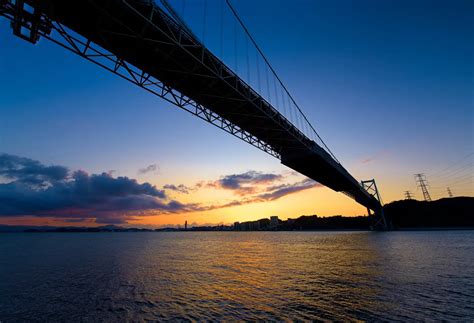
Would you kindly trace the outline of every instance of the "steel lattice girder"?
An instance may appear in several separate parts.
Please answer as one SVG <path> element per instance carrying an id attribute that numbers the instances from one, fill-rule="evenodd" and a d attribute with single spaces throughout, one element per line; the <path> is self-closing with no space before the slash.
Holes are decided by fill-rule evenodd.
<path id="1" fill-rule="evenodd" d="M 41 7 L 40 14 L 34 14 L 35 19 L 43 23 L 36 25 L 48 28 L 34 28 L 34 32 L 60 45 L 160 97 L 266 152 L 282 160 L 284 164 L 308 176 L 337 191 L 344 191 L 362 204 L 373 207 L 379 203 L 361 187 L 359 183 L 324 149 L 306 136 L 203 46 L 194 40 L 168 16 L 149 2 L 135 0 L 131 1 L 142 8 L 141 12 L 130 5 L 127 0 L 103 1 L 85 0 L 66 3 L 58 0 L 19 0 L 15 2 L 17 9 L 10 1 L 0 0 L 3 15 L 12 20 L 20 21 L 28 26 L 28 14 L 17 10 L 20 3 L 27 2 Z M 118 20 L 108 9 L 118 16 L 127 14 L 126 24 Z M 162 57 L 168 64 L 162 64 L 152 60 L 153 57 Z M 59 21 L 65 19 L 68 23 L 68 29 Z M 80 14 L 71 9 L 72 3 L 77 10 L 83 10 Z M 58 21 L 55 17 L 59 12 L 64 12 Z M 108 20 L 105 27 L 101 22 L 106 16 Z M 48 10 L 48 5 L 54 4 L 54 10 Z M 35 42 L 38 37 L 32 37 L 29 41 Z M 110 8 L 105 6 L 112 3 L 114 7 Z M 130 7 L 123 12 L 125 4 Z M 139 54 L 147 56 L 138 59 Z M 46 12 L 53 14 L 52 19 Z M 182 60 L 175 58 L 179 54 Z M 185 84 L 186 81 L 197 83 Z M 151 33 L 146 29 L 154 29 Z M 86 14 L 89 18 L 84 20 Z"/>
<path id="2" fill-rule="evenodd" d="M 238 126 L 172 88 L 164 84 L 159 80 L 132 65 L 127 62 L 90 41 L 74 33 L 63 26 L 59 23 L 50 20 L 44 16 L 42 18 L 45 24 L 49 25 L 47 32 L 44 30 L 39 30 L 39 35 L 59 45 L 134 84 L 186 111 L 202 119 L 246 142 L 275 157 L 280 159 L 280 154 L 271 148 L 272 147 L 253 135 L 243 130 Z M 13 21 L 15 19 L 13 5 L 7 3 L 7 7 L 3 4 L 0 14 Z"/>

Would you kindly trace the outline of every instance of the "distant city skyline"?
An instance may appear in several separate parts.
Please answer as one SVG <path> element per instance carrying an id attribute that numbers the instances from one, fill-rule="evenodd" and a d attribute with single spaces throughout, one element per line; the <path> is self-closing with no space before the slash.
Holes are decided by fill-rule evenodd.
<path id="1" fill-rule="evenodd" d="M 364 215 L 366 210 L 345 195 L 331 191 L 280 164 L 278 160 L 242 142 L 49 42 L 43 39 L 35 46 L 13 36 L 7 20 L 0 18 L 0 202 L 0 224 L 77 225 L 96 225 L 111 224 L 148 226 L 225 224 L 274 217 L 285 219 L 305 214 L 332 215 Z M 287 1 L 278 2 L 242 0 L 234 4 L 268 58 L 310 120 L 344 166 L 359 180 L 375 178 L 385 202 L 404 199 L 407 189 L 419 200 L 423 193 L 417 188 L 414 174 L 425 173 L 432 199 L 454 195 L 473 196 L 474 124 L 474 3 L 470 1 L 400 1 L 396 5 L 375 1 L 298 1 L 296 5 Z"/>

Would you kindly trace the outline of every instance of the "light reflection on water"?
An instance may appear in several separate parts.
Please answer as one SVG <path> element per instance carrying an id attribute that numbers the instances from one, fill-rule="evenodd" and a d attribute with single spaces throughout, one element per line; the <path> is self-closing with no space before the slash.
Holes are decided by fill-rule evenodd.
<path id="1" fill-rule="evenodd" d="M 465 320 L 474 319 L 474 231 L 453 231 L 449 232 L 199 232 L 164 233 L 88 233 L 0 234 L 0 321 L 36 320 L 97 321 L 200 319 L 234 320 L 327 319 L 341 320 L 356 319 L 432 319 Z"/>

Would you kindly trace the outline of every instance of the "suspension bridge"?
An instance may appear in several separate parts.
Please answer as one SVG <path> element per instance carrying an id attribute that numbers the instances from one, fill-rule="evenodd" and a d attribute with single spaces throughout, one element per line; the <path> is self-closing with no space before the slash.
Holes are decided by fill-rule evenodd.
<path id="1" fill-rule="evenodd" d="M 335 191 L 344 193 L 368 209 L 373 229 L 389 229 L 388 224 L 383 214 L 382 203 L 374 180 L 358 181 L 344 168 L 318 134 L 289 92 L 252 37 L 229 0 L 221 0 L 220 15 L 206 13 L 207 0 L 201 13 L 203 17 L 220 17 L 218 34 L 215 38 L 220 45 L 220 57 L 206 45 L 206 23 L 202 24 L 202 35 L 198 38 L 196 28 L 191 28 L 184 18 L 184 6 L 181 14 L 166 0 L 157 1 L 147 0 L 0 0 L 0 15 L 10 20 L 14 35 L 32 43 L 38 42 L 40 38 L 45 38 L 117 75 L 279 159 L 281 163 Z M 224 25 L 231 18 L 235 26 L 226 30 L 240 31 L 243 35 L 232 38 L 224 35 Z M 224 59 L 224 50 L 228 53 L 233 46 L 233 58 Z M 224 45 L 224 39 L 231 39 L 232 45 Z M 230 17 L 224 17 L 224 5 Z M 254 51 L 249 54 L 249 47 Z"/>

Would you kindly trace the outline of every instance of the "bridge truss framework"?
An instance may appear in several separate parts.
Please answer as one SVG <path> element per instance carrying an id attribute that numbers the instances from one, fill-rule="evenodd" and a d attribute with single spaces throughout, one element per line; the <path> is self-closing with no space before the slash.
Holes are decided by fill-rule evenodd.
<path id="1" fill-rule="evenodd" d="M 45 14 L 36 11 L 34 7 L 29 5 L 30 0 L 0 0 L 0 15 L 10 20 L 13 32 L 17 36 L 34 44 L 42 37 L 109 71 L 186 111 L 267 153 L 281 160 L 282 158 L 281 152 L 276 150 L 269 144 L 208 108 L 159 80 L 143 70 L 133 65 L 97 44 L 93 41 L 71 30 L 60 23 L 51 19 Z M 279 124 L 287 127 L 286 119 L 280 115 L 277 110 L 270 109 L 270 113 L 254 101 L 255 92 L 249 87 L 242 94 L 254 105 Z M 374 220 L 372 225 L 376 229 L 384 229 L 388 228 L 382 209 L 373 212 L 368 208 L 369 217 Z M 228 83 L 233 81 L 229 74 L 234 75 L 232 71 L 224 70 L 222 66 L 208 66 L 218 78 Z M 361 186 L 369 194 L 382 204 L 380 197 L 374 180 L 361 182 Z M 308 143 L 299 138 L 306 136 L 297 128 L 290 123 L 289 133 L 306 147 Z M 180 30 L 179 34 L 170 39 L 173 45 L 186 46 L 185 42 L 181 43 L 185 30 Z M 201 57 L 197 57 L 204 66 L 207 61 L 205 55 L 213 55 L 203 50 Z M 329 152 L 335 163 L 340 164 L 330 151 Z M 351 192 L 342 191 L 352 198 Z M 315 131 L 318 139 L 325 145 Z M 309 150 L 314 148 L 308 146 Z"/>
<path id="2" fill-rule="evenodd" d="M 0 0 L 0 14 L 10 20 L 15 35 L 34 44 L 42 37 L 74 53 L 153 94 L 205 121 L 252 145 L 257 148 L 279 159 L 281 155 L 268 144 L 212 111 L 176 90 L 165 84 L 144 71 L 128 63 L 114 54 L 102 48 L 90 40 L 73 32 L 58 22 L 53 21 L 44 15 L 29 11 L 24 0 L 18 0 L 13 4 L 7 0 Z"/>

